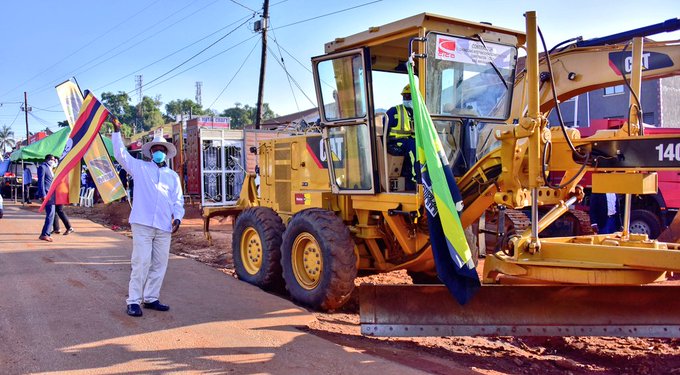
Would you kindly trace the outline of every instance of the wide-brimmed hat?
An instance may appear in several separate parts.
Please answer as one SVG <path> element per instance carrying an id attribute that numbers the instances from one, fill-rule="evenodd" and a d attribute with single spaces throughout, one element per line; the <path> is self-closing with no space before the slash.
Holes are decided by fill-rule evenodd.
<path id="1" fill-rule="evenodd" d="M 142 154 L 148 158 L 152 158 L 150 150 L 153 146 L 158 145 L 164 146 L 167 150 L 166 156 L 168 159 L 174 157 L 176 154 L 176 147 L 171 143 L 166 141 L 163 135 L 163 129 L 159 129 L 154 132 L 154 137 L 152 141 L 145 143 L 142 147 Z"/>

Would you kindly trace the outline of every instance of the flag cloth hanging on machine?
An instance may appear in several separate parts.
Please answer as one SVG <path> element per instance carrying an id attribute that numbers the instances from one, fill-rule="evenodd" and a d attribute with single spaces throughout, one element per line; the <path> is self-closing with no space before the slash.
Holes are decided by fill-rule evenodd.
<path id="1" fill-rule="evenodd" d="M 481 285 L 458 213 L 462 208 L 462 197 L 454 178 L 440 140 L 421 94 L 417 88 L 411 60 L 407 65 L 412 96 L 417 158 L 421 169 L 421 177 L 424 193 L 424 202 L 426 210 L 432 250 L 438 275 L 459 303 L 464 304 L 469 301 Z"/>
<path id="2" fill-rule="evenodd" d="M 67 176 L 74 167 L 79 166 L 81 161 L 95 139 L 99 134 L 100 128 L 109 115 L 109 111 L 95 98 L 93 94 L 86 91 L 86 96 L 75 124 L 71 130 L 70 135 L 60 159 L 61 160 L 56 170 L 53 182 L 40 208 L 42 212 L 47 202 L 54 196 L 55 200 L 55 204 L 69 204 L 69 199 L 68 195 L 69 191 Z"/>
<path id="3" fill-rule="evenodd" d="M 106 204 L 126 196 L 126 192 L 111 160 L 101 137 L 101 135 L 97 135 L 92 144 L 85 154 L 84 159 L 102 200 Z M 83 103 L 84 98 L 78 85 L 74 82 L 70 80 L 56 86 L 56 90 L 70 126 L 73 127 L 76 122 L 76 117 L 79 113 Z M 77 194 L 79 189 L 75 188 L 72 181 L 68 189 L 76 192 L 76 198 L 74 202 L 72 195 L 70 202 L 77 203 L 79 199 Z M 78 185 L 80 180 L 80 168 L 75 167 L 70 174 L 76 174 L 78 178 Z"/>

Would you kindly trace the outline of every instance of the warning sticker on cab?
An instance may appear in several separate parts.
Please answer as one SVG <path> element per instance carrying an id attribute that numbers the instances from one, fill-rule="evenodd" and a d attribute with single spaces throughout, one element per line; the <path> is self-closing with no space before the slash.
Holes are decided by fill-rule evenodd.
<path id="1" fill-rule="evenodd" d="M 436 44 L 435 59 L 480 65 L 484 65 L 492 62 L 500 69 L 508 69 L 512 67 L 512 60 L 515 55 L 515 51 L 512 46 L 502 45 L 488 42 L 484 44 L 474 40 L 444 35 L 436 35 Z"/>

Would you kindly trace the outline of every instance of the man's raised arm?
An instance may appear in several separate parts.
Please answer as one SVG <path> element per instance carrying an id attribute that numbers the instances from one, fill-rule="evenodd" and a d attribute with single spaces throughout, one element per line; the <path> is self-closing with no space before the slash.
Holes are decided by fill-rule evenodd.
<path id="1" fill-rule="evenodd" d="M 130 155 L 123 143 L 121 132 L 122 125 L 117 118 L 110 114 L 109 118 L 111 119 L 113 126 L 113 132 L 111 138 L 114 151 L 114 155 L 119 164 L 133 177 L 135 176 L 135 170 L 137 169 L 137 165 L 141 162 Z"/>

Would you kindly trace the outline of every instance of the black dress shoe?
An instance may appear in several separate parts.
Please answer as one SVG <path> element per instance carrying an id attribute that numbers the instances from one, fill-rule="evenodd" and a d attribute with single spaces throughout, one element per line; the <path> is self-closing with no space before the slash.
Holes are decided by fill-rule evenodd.
<path id="1" fill-rule="evenodd" d="M 131 316 L 138 317 L 142 316 L 143 314 L 142 310 L 139 304 L 130 304 L 128 305 L 127 306 L 127 314 Z"/>
<path id="2" fill-rule="evenodd" d="M 161 304 L 157 299 L 156 301 L 148 303 L 144 303 L 143 306 L 144 308 L 149 309 L 160 311 L 167 311 L 171 308 L 167 305 Z"/>

